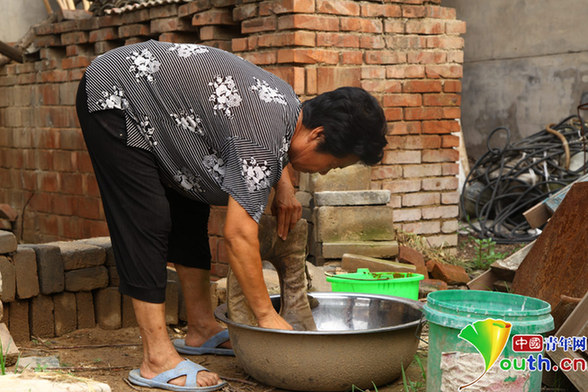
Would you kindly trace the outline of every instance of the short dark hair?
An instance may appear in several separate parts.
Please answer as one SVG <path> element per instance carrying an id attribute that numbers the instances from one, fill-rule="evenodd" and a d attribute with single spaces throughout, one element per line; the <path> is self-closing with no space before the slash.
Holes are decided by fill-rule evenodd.
<path id="1" fill-rule="evenodd" d="M 311 129 L 322 126 L 324 139 L 316 150 L 328 153 L 336 157 L 341 158 L 352 154 L 358 156 L 362 162 L 368 165 L 376 165 L 383 157 L 383 149 L 387 142 L 385 137 L 387 129 L 386 119 L 383 111 L 377 100 L 364 89 L 355 87 L 344 87 L 321 94 L 314 98 L 304 102 L 302 106 L 303 117 L 302 122 L 306 128 Z"/>

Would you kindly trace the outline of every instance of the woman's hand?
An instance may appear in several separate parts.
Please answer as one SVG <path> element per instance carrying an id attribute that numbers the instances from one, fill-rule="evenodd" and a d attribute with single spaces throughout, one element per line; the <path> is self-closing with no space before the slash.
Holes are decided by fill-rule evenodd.
<path id="1" fill-rule="evenodd" d="M 276 312 L 272 312 L 274 313 L 261 318 L 258 318 L 258 322 L 260 327 L 273 329 L 294 330 L 292 326 Z"/>
<path id="2" fill-rule="evenodd" d="M 280 179 L 275 187 L 275 194 L 271 209 L 272 213 L 277 219 L 277 229 L 278 235 L 282 240 L 286 239 L 289 232 L 296 224 L 301 217 L 302 213 L 302 207 L 300 203 L 296 198 L 295 193 L 295 189 L 291 181 L 287 166 L 283 171 Z"/>

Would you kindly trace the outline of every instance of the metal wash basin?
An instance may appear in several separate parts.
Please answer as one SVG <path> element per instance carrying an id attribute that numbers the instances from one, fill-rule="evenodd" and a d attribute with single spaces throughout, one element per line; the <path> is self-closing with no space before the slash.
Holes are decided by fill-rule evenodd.
<path id="1" fill-rule="evenodd" d="M 313 308 L 313 316 L 317 325 L 317 331 L 289 331 L 259 328 L 233 322 L 226 317 L 226 305 L 218 306 L 214 315 L 227 325 L 236 357 L 246 372 L 262 383 L 287 390 L 308 391 L 339 391 L 350 390 L 352 385 L 363 389 L 386 384 L 401 376 L 401 366 L 407 367 L 413 359 L 417 349 L 421 322 L 421 304 L 417 301 L 392 296 L 350 293 L 310 293 L 319 305 Z M 277 310 L 280 303 L 280 296 L 272 296 L 272 302 Z"/>

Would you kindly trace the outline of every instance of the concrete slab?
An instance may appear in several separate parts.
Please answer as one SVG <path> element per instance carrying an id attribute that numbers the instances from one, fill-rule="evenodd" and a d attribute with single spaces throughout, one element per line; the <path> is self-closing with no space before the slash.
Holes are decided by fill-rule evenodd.
<path id="1" fill-rule="evenodd" d="M 106 252 L 104 248 L 97 246 L 88 244 L 81 241 L 71 241 L 69 242 L 60 241 L 49 243 L 46 245 L 53 245 L 59 247 L 61 252 L 65 271 L 85 268 L 99 266 L 104 264 L 106 259 Z"/>
<path id="2" fill-rule="evenodd" d="M 40 372 L 36 373 L 31 371 L 20 374 L 8 374 L 0 377 L 0 390 L 14 392 L 111 392 L 111 388 L 106 384 L 76 376 L 70 376 L 62 373 L 46 372 Z"/>

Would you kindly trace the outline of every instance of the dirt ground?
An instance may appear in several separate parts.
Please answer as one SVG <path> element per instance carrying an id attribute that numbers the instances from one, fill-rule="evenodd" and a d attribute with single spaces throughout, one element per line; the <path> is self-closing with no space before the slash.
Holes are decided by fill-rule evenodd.
<path id="1" fill-rule="evenodd" d="M 139 366 L 141 361 L 141 341 L 138 328 L 127 328 L 113 331 L 96 328 L 76 331 L 61 337 L 41 341 L 35 340 L 19 347 L 23 356 L 57 356 L 63 368 L 59 371 L 93 379 L 108 384 L 114 392 L 141 391 L 153 391 L 153 389 L 130 386 L 125 380 L 130 370 Z M 190 359 L 217 373 L 229 382 L 229 387 L 224 388 L 224 392 L 279 392 L 283 390 L 258 383 L 243 371 L 236 358 L 221 356 L 209 355 L 205 356 L 186 356 Z M 377 391 L 384 392 L 425 391 L 425 381 L 420 366 L 414 361 L 406 371 L 407 381 L 403 382 L 401 377 L 390 385 L 378 387 Z M 472 258 L 475 251 L 471 238 L 466 235 L 461 235 L 457 255 L 466 259 Z M 417 354 L 426 369 L 427 344 L 421 342 Z M 511 253 L 521 245 L 497 245 L 496 252 Z M 183 336 L 180 328 L 169 328 L 170 339 Z M 426 330 L 423 337 L 426 341 Z"/>

